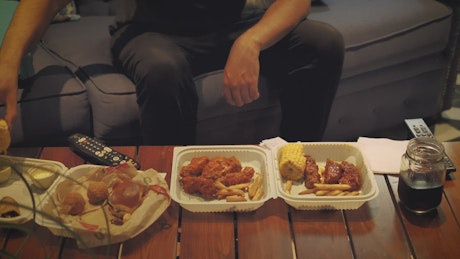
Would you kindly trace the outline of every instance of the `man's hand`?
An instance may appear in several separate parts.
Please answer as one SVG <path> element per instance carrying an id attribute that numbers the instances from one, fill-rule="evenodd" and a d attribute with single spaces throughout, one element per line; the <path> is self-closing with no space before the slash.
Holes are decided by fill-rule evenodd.
<path id="1" fill-rule="evenodd" d="M 259 55 L 260 51 L 256 44 L 253 43 L 249 40 L 245 40 L 242 36 L 236 40 L 230 52 L 224 71 L 224 87 L 223 94 L 228 104 L 240 107 L 246 104 L 250 103 L 259 98 L 258 84 L 259 74 Z"/>
<path id="2" fill-rule="evenodd" d="M 3 68 L 0 64 L 0 103 L 6 105 L 5 121 L 7 122 L 9 130 L 11 131 L 13 123 L 16 117 L 17 113 L 17 97 L 18 77 L 17 72 L 13 69 Z"/>
<path id="3" fill-rule="evenodd" d="M 232 46 L 224 71 L 224 89 L 223 93 L 228 103 L 239 107 L 251 102 L 259 98 L 258 84 L 259 74 L 259 55 L 261 51 L 266 49 L 279 41 L 297 25 L 309 12 L 311 0 L 275 0 L 269 7 L 261 19 L 254 26 L 250 28 L 239 37 Z"/>

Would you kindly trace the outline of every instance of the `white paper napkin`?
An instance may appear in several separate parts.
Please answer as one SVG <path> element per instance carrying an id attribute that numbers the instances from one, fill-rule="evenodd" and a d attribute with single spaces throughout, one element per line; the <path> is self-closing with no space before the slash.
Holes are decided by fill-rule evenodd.
<path id="1" fill-rule="evenodd" d="M 288 142 L 283 139 L 280 137 L 276 137 L 274 138 L 263 140 L 260 144 L 260 146 L 263 147 L 270 149 L 268 150 L 276 151 L 279 147 L 288 143 Z"/>
<path id="2" fill-rule="evenodd" d="M 394 140 L 386 138 L 375 138 L 359 137 L 358 144 L 363 154 L 366 158 L 372 171 L 375 173 L 384 174 L 399 174 L 401 158 L 405 151 L 409 140 Z"/>

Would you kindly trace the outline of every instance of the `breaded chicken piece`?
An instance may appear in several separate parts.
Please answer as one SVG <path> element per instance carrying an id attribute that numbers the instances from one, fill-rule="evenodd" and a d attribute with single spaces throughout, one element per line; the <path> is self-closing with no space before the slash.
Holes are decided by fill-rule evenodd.
<path id="1" fill-rule="evenodd" d="M 339 180 L 342 176 L 342 170 L 339 164 L 339 163 L 329 159 L 326 160 L 325 170 L 323 174 L 324 178 L 324 183 L 327 184 L 337 184 Z"/>
<path id="2" fill-rule="evenodd" d="M 201 175 L 202 171 L 209 161 L 209 158 L 206 156 L 202 156 L 200 157 L 195 157 L 191 159 L 190 164 L 187 165 L 181 168 L 180 175 L 181 177 L 192 176 L 197 176 Z"/>
<path id="3" fill-rule="evenodd" d="M 202 177 L 186 176 L 188 177 L 183 177 L 180 181 L 182 185 L 185 192 L 191 194 L 198 194 L 202 196 L 203 198 L 208 199 L 213 199 L 218 190 L 216 186 L 214 181 L 211 179 L 206 178 Z"/>
<path id="4" fill-rule="evenodd" d="M 253 177 L 255 173 L 255 170 L 251 167 L 244 167 L 242 171 L 241 172 L 229 173 L 224 176 L 222 180 L 222 183 L 227 186 L 235 185 L 237 184 L 246 183 L 250 182 Z"/>
<path id="5" fill-rule="evenodd" d="M 321 183 L 321 177 L 319 173 L 319 168 L 315 161 L 310 155 L 306 155 L 305 179 L 305 186 L 308 188 L 315 188 L 314 183 Z"/>
<path id="6" fill-rule="evenodd" d="M 242 169 L 241 163 L 233 156 L 229 158 L 223 157 L 217 157 L 211 158 L 207 164 L 204 168 L 202 172 L 202 176 L 206 178 L 216 180 L 221 178 L 227 174 L 229 173 L 240 172 Z"/>

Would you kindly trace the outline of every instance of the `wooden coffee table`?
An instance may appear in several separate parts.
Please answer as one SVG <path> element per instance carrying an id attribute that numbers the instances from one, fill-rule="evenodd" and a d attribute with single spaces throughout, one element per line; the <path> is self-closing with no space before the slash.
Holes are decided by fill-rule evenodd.
<path id="1" fill-rule="evenodd" d="M 435 213 L 423 216 L 415 216 L 402 209 L 398 202 L 397 188 L 398 178 L 394 176 L 375 175 L 380 191 L 378 197 L 366 203 L 357 210 L 315 211 L 298 211 L 290 207 L 281 199 L 271 199 L 256 211 L 245 213 L 192 213 L 181 208 L 177 203 L 173 202 L 163 215 L 150 227 L 139 235 L 120 244 L 85 250 L 77 248 L 75 240 L 52 235 L 49 230 L 30 221 L 19 229 L 1 225 L 0 234 L 1 254 L 7 253 L 23 258 L 88 258 L 92 257 L 117 258 L 291 258 L 460 258 L 460 177 L 459 172 L 452 174 L 453 178 L 445 183 L 443 201 Z M 141 146 L 139 147 L 114 147 L 119 151 L 135 157 L 140 161 L 143 169 L 153 168 L 159 171 L 168 173 L 167 180 L 169 184 L 172 162 L 173 146 Z M 39 158 L 60 161 L 70 168 L 85 162 L 66 147 L 46 147 L 44 148 L 15 148 L 10 150 L 10 155 Z M 460 169 L 460 142 L 445 143 L 447 152 L 456 166 Z"/>

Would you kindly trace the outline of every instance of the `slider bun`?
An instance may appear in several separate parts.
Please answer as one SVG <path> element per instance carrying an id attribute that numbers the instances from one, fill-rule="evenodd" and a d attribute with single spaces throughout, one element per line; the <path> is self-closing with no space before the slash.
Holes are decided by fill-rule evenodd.
<path id="1" fill-rule="evenodd" d="M 141 205 L 143 199 L 143 195 L 145 188 L 143 185 L 134 182 L 130 180 L 126 180 L 124 181 L 115 183 L 112 189 L 112 192 L 109 196 L 108 201 L 112 208 L 111 212 L 114 216 L 119 217 L 123 217 L 124 214 L 128 213 L 132 213 L 135 209 Z"/>

